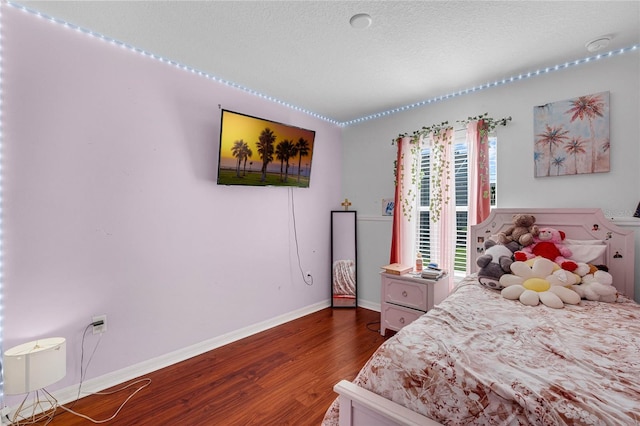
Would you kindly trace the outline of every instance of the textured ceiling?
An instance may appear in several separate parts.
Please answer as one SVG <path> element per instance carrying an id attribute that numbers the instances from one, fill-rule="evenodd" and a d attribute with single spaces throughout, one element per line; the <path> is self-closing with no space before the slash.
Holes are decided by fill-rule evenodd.
<path id="1" fill-rule="evenodd" d="M 640 44 L 640 0 L 628 1 L 116 1 L 19 1 L 15 3 L 199 70 L 339 122 L 344 122 L 542 68 L 595 55 L 586 50 L 585 43 L 604 34 L 612 36 L 611 44 L 603 52 Z M 367 29 L 353 29 L 349 23 L 351 15 L 368 12 L 374 22 Z"/>

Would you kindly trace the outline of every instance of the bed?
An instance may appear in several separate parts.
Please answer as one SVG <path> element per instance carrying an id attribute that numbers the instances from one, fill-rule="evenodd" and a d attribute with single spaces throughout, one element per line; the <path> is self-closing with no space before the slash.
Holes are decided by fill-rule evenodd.
<path id="1" fill-rule="evenodd" d="M 596 241 L 605 246 L 597 262 L 607 265 L 618 293 L 617 300 L 611 303 L 583 300 L 576 304 L 553 309 L 543 305 L 527 306 L 518 301 L 503 299 L 501 292 L 481 286 L 476 279 L 477 265 L 472 261 L 472 273 L 459 283 L 444 301 L 384 342 L 352 381 L 342 380 L 333 388 L 339 395 L 326 412 L 322 425 L 436 425 L 440 424 L 519 425 L 527 424 L 556 425 L 623 425 L 640 424 L 640 305 L 634 302 L 634 232 L 620 228 L 605 218 L 600 209 L 494 209 L 486 221 L 471 228 L 468 250 L 475 258 L 484 252 L 484 240 L 511 226 L 514 213 L 534 214 L 538 226 L 560 229 L 575 243 Z"/>

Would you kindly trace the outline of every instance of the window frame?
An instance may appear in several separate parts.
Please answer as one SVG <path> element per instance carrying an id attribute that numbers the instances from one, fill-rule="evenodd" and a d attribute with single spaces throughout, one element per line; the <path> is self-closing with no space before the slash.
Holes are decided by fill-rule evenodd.
<path id="1" fill-rule="evenodd" d="M 465 276 L 469 270 L 469 259 L 467 255 L 468 239 L 468 214 L 469 210 L 468 199 L 469 194 L 468 190 L 469 178 L 468 171 L 469 151 L 466 136 L 466 130 L 455 130 L 453 143 L 455 163 L 454 168 L 454 184 L 456 188 L 456 254 L 454 260 L 454 276 L 459 278 Z M 424 147 L 420 154 L 420 182 L 419 195 L 416 200 L 416 206 L 417 216 L 415 233 L 417 246 L 417 250 L 421 253 L 426 264 L 430 259 L 431 237 L 429 224 L 425 224 L 427 228 L 425 232 L 422 223 L 429 218 L 429 205 L 428 201 L 429 191 L 429 171 L 428 167 L 430 151 L 430 147 Z M 491 198 L 491 208 L 496 207 L 497 191 L 497 136 L 493 133 L 489 133 L 489 155 Z M 460 181 L 458 175 L 462 167 L 465 167 L 466 182 Z M 459 201 L 463 196 L 466 204 L 460 205 Z M 423 204 L 424 198 L 427 198 L 427 203 Z M 464 155 L 463 159 L 460 154 Z"/>

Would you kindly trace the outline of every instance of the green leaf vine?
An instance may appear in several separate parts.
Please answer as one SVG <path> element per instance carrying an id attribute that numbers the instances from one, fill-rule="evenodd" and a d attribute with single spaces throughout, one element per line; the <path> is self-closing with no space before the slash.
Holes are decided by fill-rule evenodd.
<path id="1" fill-rule="evenodd" d="M 432 141 L 433 139 L 431 161 L 432 171 L 431 175 L 432 189 L 429 202 L 430 220 L 435 224 L 440 218 L 443 205 L 447 205 L 450 200 L 449 196 L 444 197 L 444 194 L 448 194 L 451 183 L 451 170 L 450 163 L 445 156 L 445 150 L 451 145 L 452 140 L 446 138 L 445 133 L 448 130 L 453 128 L 448 127 L 438 129 L 432 133 Z"/>
<path id="2" fill-rule="evenodd" d="M 456 122 L 461 124 L 462 126 L 466 127 L 470 122 L 483 120 L 487 127 L 481 129 L 481 135 L 483 136 L 494 131 L 496 127 L 501 126 L 506 126 L 509 121 L 513 120 L 511 116 L 499 119 L 495 119 L 488 117 L 488 113 L 485 113 L 475 117 L 469 117 L 465 120 L 457 120 Z"/>
<path id="3" fill-rule="evenodd" d="M 488 112 L 475 117 L 468 117 L 467 120 L 463 120 L 457 121 L 462 127 L 466 128 L 469 123 L 475 121 L 479 122 L 482 121 L 482 124 L 479 129 L 480 141 L 481 144 L 488 143 L 488 134 L 495 130 L 496 126 L 506 126 L 507 123 L 512 120 L 511 116 L 496 120 L 488 116 Z M 490 172 L 489 159 L 486 155 L 486 150 L 480 150 L 480 155 L 478 159 L 478 171 L 479 185 L 482 190 L 482 198 L 489 199 L 491 196 L 489 185 L 489 176 Z"/>
<path id="4" fill-rule="evenodd" d="M 434 152 L 440 153 L 439 158 L 440 163 L 435 166 L 438 170 L 448 170 L 448 165 L 445 158 L 441 155 L 444 150 L 445 146 L 441 144 L 442 138 L 438 137 L 442 132 L 451 127 L 447 121 L 429 126 L 424 126 L 419 130 L 414 131 L 410 136 L 408 133 L 398 135 L 398 137 L 391 142 L 393 144 L 406 137 L 410 137 L 410 148 L 409 152 L 410 158 L 410 180 L 412 185 L 405 194 L 401 191 L 399 195 L 399 200 L 403 214 L 409 220 L 411 220 L 417 196 L 420 192 L 423 173 L 420 168 L 421 151 L 423 146 L 422 141 L 426 139 L 429 135 L 433 135 L 434 145 L 432 148 Z M 442 191 L 437 191 L 437 195 L 432 194 L 432 200 L 434 196 L 439 199 L 436 208 L 434 203 L 430 203 L 430 210 L 433 217 L 439 218 L 442 198 Z M 396 159 L 394 162 L 394 182 L 398 183 L 395 179 L 399 168 L 399 178 L 400 182 L 404 182 L 406 170 L 402 164 L 399 166 Z M 437 181 L 433 183 L 437 189 L 441 187 L 441 174 L 439 171 Z M 405 153 L 403 151 L 401 160 L 404 164 Z M 432 164 L 434 164 L 432 156 Z"/>
<path id="5" fill-rule="evenodd" d="M 404 216 L 411 220 L 417 196 L 420 192 L 423 173 L 420 169 L 420 163 L 422 147 L 422 141 L 427 139 L 431 134 L 433 143 L 431 163 L 433 172 L 431 176 L 432 182 L 432 190 L 430 194 L 430 218 L 434 223 L 439 220 L 443 206 L 449 203 L 449 197 L 445 198 L 443 194 L 448 192 L 451 180 L 450 163 L 443 155 L 446 147 L 452 143 L 444 139 L 444 132 L 452 127 L 447 120 L 441 123 L 425 126 L 411 134 L 406 133 L 400 134 L 391 142 L 393 146 L 405 137 L 411 137 L 409 155 L 411 155 L 410 178 L 412 186 L 405 195 L 400 191 L 399 200 Z M 465 120 L 456 122 L 466 127 L 469 122 L 483 120 L 486 125 L 480 130 L 483 137 L 494 130 L 498 126 L 504 126 L 513 119 L 509 116 L 498 120 L 488 117 L 488 112 L 475 117 L 469 117 Z M 404 182 L 406 170 L 402 164 L 398 165 L 396 158 L 393 170 L 394 181 L 397 185 L 396 177 L 399 177 L 400 182 Z M 403 151 L 401 160 L 404 164 L 405 155 Z"/>
<path id="6" fill-rule="evenodd" d="M 410 167 L 411 185 L 406 194 L 401 191 L 399 195 L 399 202 L 404 216 L 411 220 L 412 216 L 413 208 L 417 195 L 419 192 L 422 176 L 420 170 L 419 163 L 421 156 L 421 147 L 420 136 L 410 139 L 410 150 L 409 154 L 411 159 Z M 401 157 L 401 164 L 398 166 L 398 159 L 394 160 L 394 182 L 397 186 L 398 181 L 405 182 L 405 174 L 404 159 L 406 154 L 403 150 Z M 400 139 L 407 136 L 399 136 Z M 391 143 L 395 144 L 396 140 Z M 398 175 L 398 180 L 396 178 Z"/>

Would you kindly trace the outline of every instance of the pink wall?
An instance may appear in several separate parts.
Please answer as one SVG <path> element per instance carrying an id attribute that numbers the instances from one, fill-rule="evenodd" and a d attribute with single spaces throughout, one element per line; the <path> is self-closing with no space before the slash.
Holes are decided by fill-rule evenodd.
<path id="1" fill-rule="evenodd" d="M 68 374 L 52 390 L 79 382 L 79 362 L 82 333 L 93 315 L 108 314 L 108 325 L 86 378 L 99 376 L 309 306 L 329 300 L 329 211 L 339 206 L 341 195 L 341 129 L 301 113 L 2 4 L 3 85 L 4 277 L 3 283 L 4 349 L 41 337 L 62 336 L 67 339 Z M 225 108 L 317 131 L 310 189 L 226 187 L 216 185 L 220 105 Z M 294 198 L 298 241 L 302 267 L 313 272 L 315 285 L 305 285 L 298 267 L 293 226 L 291 194 Z M 92 348 L 97 338 L 89 334 L 87 348 Z"/>

